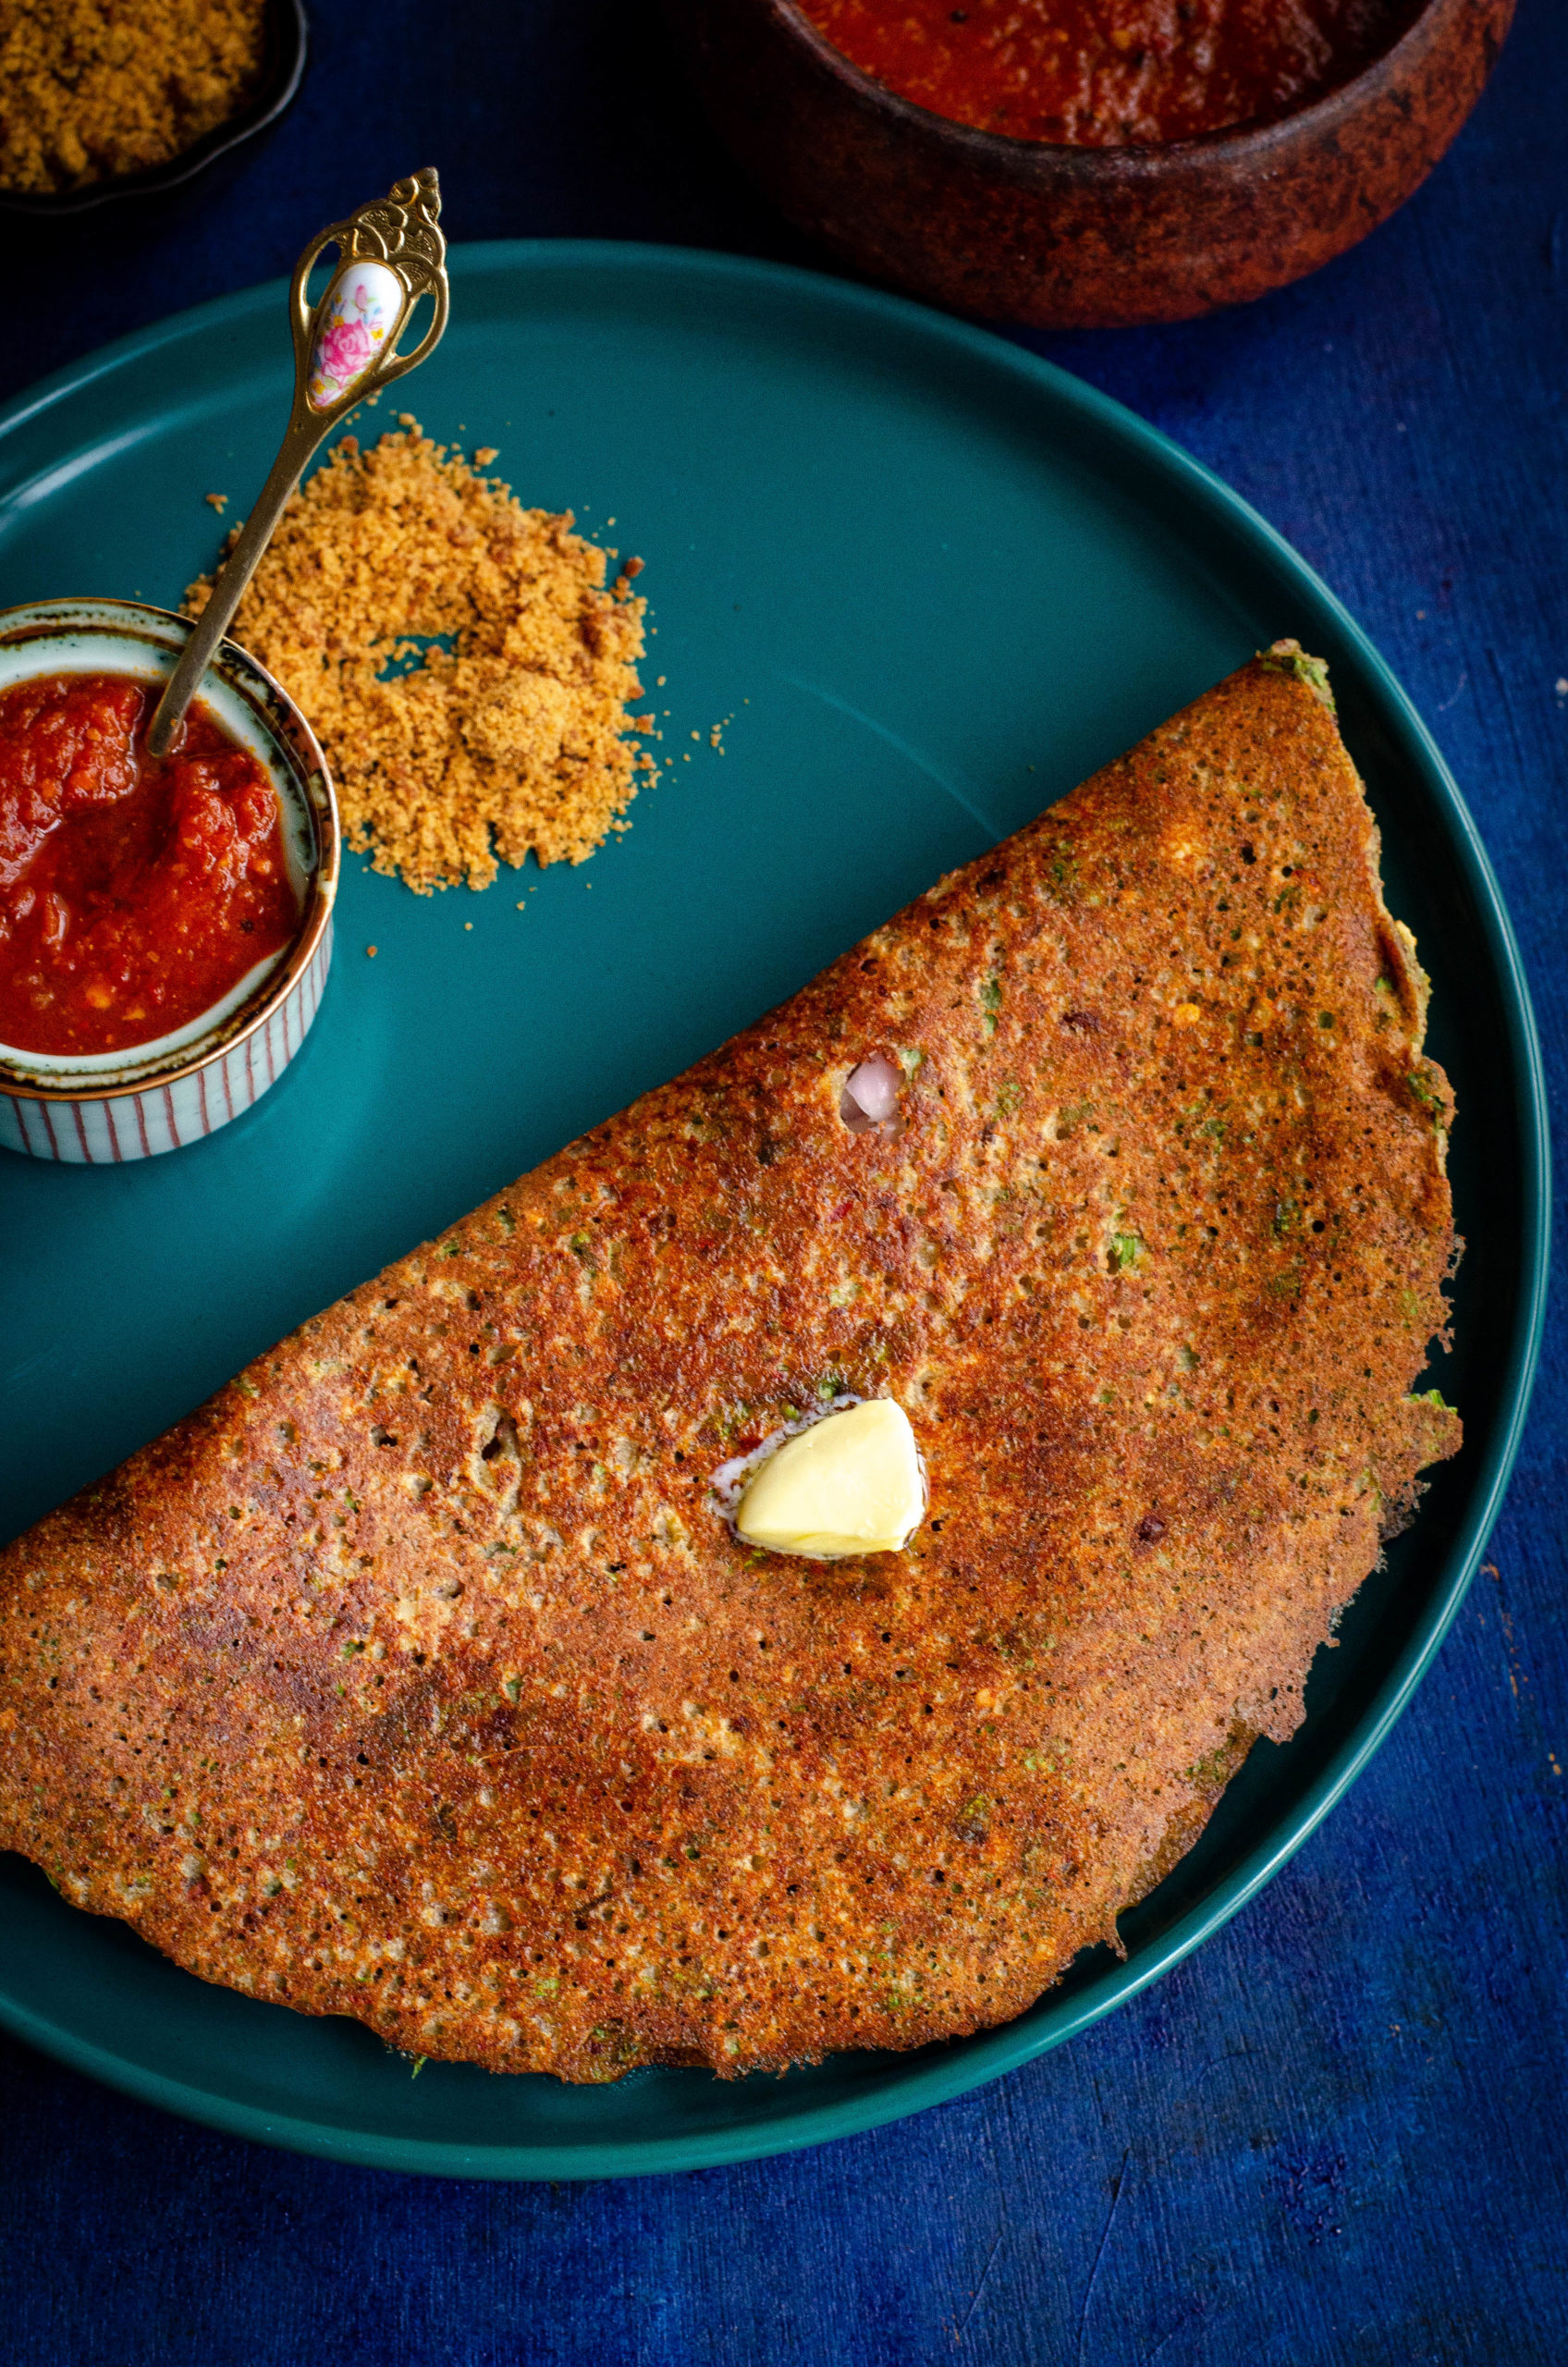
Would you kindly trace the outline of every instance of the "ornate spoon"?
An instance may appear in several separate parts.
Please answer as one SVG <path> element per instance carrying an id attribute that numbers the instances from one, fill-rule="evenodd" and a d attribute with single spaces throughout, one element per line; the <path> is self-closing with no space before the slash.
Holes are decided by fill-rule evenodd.
<path id="1" fill-rule="evenodd" d="M 299 258 L 289 289 L 289 313 L 296 357 L 295 387 L 289 423 L 274 465 L 172 672 L 149 727 L 146 747 L 154 757 L 165 755 L 305 466 L 325 435 L 357 402 L 418 366 L 435 348 L 447 323 L 448 295 L 437 173 L 428 168 L 397 183 L 386 200 L 369 202 L 346 220 L 325 228 Z M 336 243 L 340 260 L 325 292 L 312 310 L 307 302 L 306 281 L 324 251 Z M 408 355 L 398 355 L 397 343 L 420 297 L 432 297 L 433 315 L 420 343 Z"/>

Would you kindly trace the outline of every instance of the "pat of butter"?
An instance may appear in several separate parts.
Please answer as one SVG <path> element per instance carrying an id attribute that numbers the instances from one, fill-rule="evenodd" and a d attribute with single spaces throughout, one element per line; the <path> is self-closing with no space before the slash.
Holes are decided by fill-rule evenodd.
<path id="1" fill-rule="evenodd" d="M 736 1531 L 744 1541 L 775 1551 L 826 1559 L 900 1550 L 925 1515 L 925 1488 L 913 1432 L 900 1406 L 880 1398 L 827 1416 L 804 1431 L 790 1438 L 758 1468 L 741 1496 L 735 1516 Z"/>

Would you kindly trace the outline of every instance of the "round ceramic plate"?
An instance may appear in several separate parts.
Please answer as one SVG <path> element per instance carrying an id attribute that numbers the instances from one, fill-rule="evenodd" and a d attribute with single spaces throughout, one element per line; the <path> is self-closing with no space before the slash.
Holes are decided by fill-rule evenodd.
<path id="1" fill-rule="evenodd" d="M 634 827 L 582 869 L 506 874 L 490 892 L 421 899 L 349 860 L 338 907 L 340 952 L 317 1027 L 278 1089 L 210 1142 L 129 1168 L 66 1170 L 0 1156 L 1 1534 L 10 1535 L 180 1415 L 286 1329 L 783 998 L 947 868 L 974 855 L 1280 633 L 1330 660 L 1344 730 L 1382 825 L 1390 906 L 1415 927 L 1434 982 L 1431 1047 L 1458 1089 L 1452 1180 L 1466 1253 L 1455 1291 L 1455 1349 L 1432 1376 L 1464 1412 L 1467 1438 L 1312 1672 L 1305 1724 L 1286 1748 L 1257 1745 L 1196 1849 L 1123 1922 L 1125 1961 L 1099 1950 L 1008 2028 L 912 2054 L 849 2054 L 777 2079 L 649 2068 L 597 2090 L 432 2063 L 419 2075 L 356 2024 L 308 2018 L 201 1983 L 112 1922 L 72 1910 L 20 1860 L 0 1859 L 0 2018 L 31 2042 L 141 2096 L 244 2135 L 383 2167 L 498 2177 L 599 2176 L 712 2164 L 845 2135 L 970 2089 L 1060 2042 L 1156 1977 L 1239 1907 L 1300 1843 L 1378 1747 L 1444 1632 L 1489 1528 L 1514 1451 L 1533 1366 L 1546 1264 L 1542 1098 L 1533 1028 L 1509 926 L 1463 803 L 1429 738 L 1378 655 L 1301 560 L 1215 479 L 1118 406 L 996 338 L 854 286 L 744 262 L 645 248 L 544 244 L 458 251 L 449 335 L 403 396 L 439 438 L 496 448 L 516 490 L 643 559 L 655 635 L 646 673 L 667 771 L 633 809 Z M 0 605 L 50 594 L 116 593 L 173 605 L 220 539 L 208 492 L 245 512 L 287 414 L 291 362 L 281 285 L 229 298 L 99 354 L 0 414 Z"/>

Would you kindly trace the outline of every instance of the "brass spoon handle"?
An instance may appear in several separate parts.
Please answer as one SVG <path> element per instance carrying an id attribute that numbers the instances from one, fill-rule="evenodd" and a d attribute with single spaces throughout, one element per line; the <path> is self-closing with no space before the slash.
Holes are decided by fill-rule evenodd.
<path id="1" fill-rule="evenodd" d="M 290 286 L 289 314 L 297 363 L 292 410 L 278 455 L 178 658 L 153 717 L 145 743 L 154 758 L 165 755 L 304 468 L 322 440 L 354 405 L 419 365 L 435 350 L 447 323 L 448 288 L 436 171 L 427 168 L 396 184 L 386 200 L 367 203 L 349 218 L 325 228 L 299 258 Z M 336 243 L 339 261 L 325 292 L 313 309 L 307 303 L 306 282 L 324 250 Z M 406 356 L 396 346 L 421 295 L 433 299 L 433 315 L 419 344 Z"/>

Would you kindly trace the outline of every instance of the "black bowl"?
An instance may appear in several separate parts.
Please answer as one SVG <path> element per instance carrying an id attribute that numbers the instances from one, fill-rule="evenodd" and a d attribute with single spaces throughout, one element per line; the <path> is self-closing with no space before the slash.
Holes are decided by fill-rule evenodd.
<path id="1" fill-rule="evenodd" d="M 0 191 L 0 214 L 50 220 L 78 215 L 122 200 L 153 195 L 176 189 L 277 120 L 292 102 L 300 87 L 307 60 L 308 36 L 303 0 L 268 0 L 267 45 L 261 83 L 250 104 L 164 164 L 137 173 L 107 178 L 73 190 L 44 192 Z"/>

